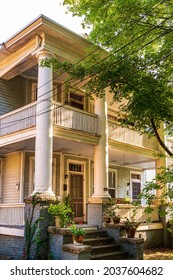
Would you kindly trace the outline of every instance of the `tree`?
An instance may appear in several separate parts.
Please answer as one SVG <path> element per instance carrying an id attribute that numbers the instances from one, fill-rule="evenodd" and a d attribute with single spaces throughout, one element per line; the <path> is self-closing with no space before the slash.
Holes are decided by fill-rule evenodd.
<path id="1" fill-rule="evenodd" d="M 70 74 L 72 79 L 82 80 L 88 78 L 85 87 L 87 91 L 97 95 L 102 95 L 107 86 L 112 93 L 114 102 L 126 99 L 127 103 L 121 104 L 121 110 L 127 113 L 127 118 L 123 121 L 122 125 L 133 126 L 142 133 L 146 132 L 152 136 L 155 135 L 163 149 L 167 152 L 168 155 L 173 156 L 172 152 L 166 146 L 158 132 L 162 122 L 166 124 L 166 132 L 172 135 L 173 129 L 173 100 L 172 77 L 172 70 L 173 8 L 173 4 L 171 0 L 128 0 L 124 1 L 118 0 L 95 0 L 91 1 L 85 0 L 64 0 L 63 4 L 68 6 L 68 10 L 72 12 L 74 16 L 83 16 L 83 26 L 91 26 L 91 31 L 88 39 L 94 44 L 90 51 L 91 55 L 89 55 L 81 62 L 74 65 L 66 62 L 60 65 L 54 58 L 51 62 L 56 70 L 62 67 Z"/>
<path id="2" fill-rule="evenodd" d="M 155 201 L 159 201 L 158 212 L 162 218 L 166 216 L 169 223 L 168 230 L 173 233 L 173 189 L 172 185 L 173 179 L 173 166 L 169 166 L 171 167 L 162 167 L 160 170 L 159 174 L 157 174 L 155 179 L 152 180 L 152 182 L 147 182 L 144 189 L 142 191 L 139 197 L 145 199 L 146 203 L 146 207 L 144 211 L 148 216 L 148 222 L 151 222 L 150 215 L 154 209 L 153 210 L 153 205 Z M 157 190 L 161 191 L 159 197 L 158 196 L 156 192 L 157 192 Z M 166 184 L 168 184 L 168 188 L 164 188 Z"/>

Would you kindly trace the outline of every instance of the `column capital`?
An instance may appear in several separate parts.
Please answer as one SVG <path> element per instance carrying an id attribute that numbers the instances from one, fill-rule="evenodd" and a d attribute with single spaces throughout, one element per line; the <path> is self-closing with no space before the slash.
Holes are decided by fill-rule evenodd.
<path id="1" fill-rule="evenodd" d="M 45 50 L 43 50 L 39 51 L 37 54 L 36 52 L 36 57 L 39 62 L 47 58 L 51 58 L 54 57 L 54 54 L 49 51 Z"/>

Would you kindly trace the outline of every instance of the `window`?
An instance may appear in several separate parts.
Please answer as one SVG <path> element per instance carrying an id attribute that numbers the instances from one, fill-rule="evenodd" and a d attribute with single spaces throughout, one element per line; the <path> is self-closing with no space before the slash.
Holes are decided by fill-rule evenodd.
<path id="1" fill-rule="evenodd" d="M 136 200 L 140 201 L 139 196 L 139 195 L 141 192 L 141 173 L 131 173 L 131 184 L 132 196 L 131 194 L 132 201 L 138 201 Z"/>
<path id="2" fill-rule="evenodd" d="M 61 102 L 61 97 L 62 87 L 61 83 L 54 83 L 53 86 L 53 101 L 57 102 Z M 37 87 L 37 83 L 32 83 L 31 101 L 32 102 L 36 101 L 37 99 L 37 91 L 38 91 Z"/>
<path id="3" fill-rule="evenodd" d="M 76 108 L 83 110 L 84 108 L 84 96 L 82 94 L 73 92 L 70 92 L 70 105 Z"/>
<path id="4" fill-rule="evenodd" d="M 110 170 L 108 174 L 108 191 L 111 197 L 114 198 L 116 197 L 116 193 L 117 181 L 117 171 L 115 170 Z"/>
<path id="5" fill-rule="evenodd" d="M 71 164 L 70 162 L 69 167 L 69 171 L 79 172 L 83 172 L 83 166 L 80 164 Z"/>

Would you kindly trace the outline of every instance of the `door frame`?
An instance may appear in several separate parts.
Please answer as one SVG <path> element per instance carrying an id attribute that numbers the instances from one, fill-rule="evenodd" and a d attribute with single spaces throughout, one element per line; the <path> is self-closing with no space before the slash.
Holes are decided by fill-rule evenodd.
<path id="1" fill-rule="evenodd" d="M 86 214 L 86 162 L 84 161 L 69 159 L 67 161 L 67 173 L 68 177 L 67 188 L 67 192 L 70 193 L 70 174 L 83 175 L 83 213 L 84 217 L 83 218 L 84 222 L 86 222 L 86 217 L 87 219 Z M 83 167 L 83 168 L 82 172 L 74 171 L 70 171 L 69 168 L 69 164 L 75 164 L 82 165 Z"/>

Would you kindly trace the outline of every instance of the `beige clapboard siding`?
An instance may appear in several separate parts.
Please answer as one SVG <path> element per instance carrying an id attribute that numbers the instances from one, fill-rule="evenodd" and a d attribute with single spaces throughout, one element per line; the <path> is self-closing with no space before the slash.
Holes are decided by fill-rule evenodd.
<path id="1" fill-rule="evenodd" d="M 3 179 L 2 196 L 2 203 L 19 203 L 20 201 L 20 190 L 16 190 L 16 183 L 20 182 L 20 177 L 21 157 L 21 153 L 19 152 L 15 152 L 17 153 L 10 154 L 5 156 L 4 165 Z"/>
<path id="2" fill-rule="evenodd" d="M 2 115 L 18 108 L 24 105 L 25 105 L 25 79 L 24 79 L 20 77 L 16 77 L 11 80 L 7 81 L 0 79 L 0 101 L 1 99 L 0 106 L 0 115 Z"/>

